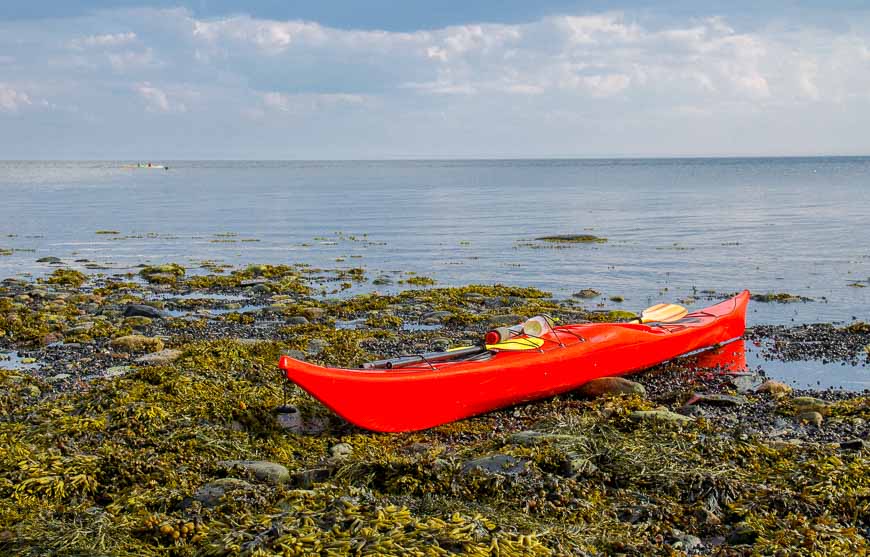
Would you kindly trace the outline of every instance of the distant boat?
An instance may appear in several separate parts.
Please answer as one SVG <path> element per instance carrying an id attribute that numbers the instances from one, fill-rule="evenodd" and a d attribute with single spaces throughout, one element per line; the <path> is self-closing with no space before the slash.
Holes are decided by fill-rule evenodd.
<path id="1" fill-rule="evenodd" d="M 127 165 L 122 165 L 122 168 L 141 169 L 159 169 L 168 170 L 169 168 L 168 166 L 149 163 L 139 163 L 135 164 Z"/>

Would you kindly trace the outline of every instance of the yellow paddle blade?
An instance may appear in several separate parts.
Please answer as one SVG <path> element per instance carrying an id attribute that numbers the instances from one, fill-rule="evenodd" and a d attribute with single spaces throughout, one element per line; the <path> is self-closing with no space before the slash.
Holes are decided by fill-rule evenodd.
<path id="1" fill-rule="evenodd" d="M 688 310 L 680 305 L 674 304 L 658 304 L 648 308 L 641 312 L 641 316 L 638 320 L 642 323 L 657 322 L 669 322 L 676 321 L 684 317 L 688 314 Z"/>
<path id="2" fill-rule="evenodd" d="M 516 351 L 537 349 L 544 343 L 543 339 L 531 337 L 522 337 L 520 338 L 511 339 L 501 343 L 485 345 L 487 349 L 492 350 L 492 349 L 506 351 Z"/>

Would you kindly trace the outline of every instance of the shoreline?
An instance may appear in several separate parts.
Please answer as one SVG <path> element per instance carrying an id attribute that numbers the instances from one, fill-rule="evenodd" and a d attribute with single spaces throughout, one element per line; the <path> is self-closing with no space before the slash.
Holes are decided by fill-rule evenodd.
<path id="1" fill-rule="evenodd" d="M 40 281 L 5 280 L 0 285 L 0 353 L 25 352 L 18 371 L 0 369 L 0 435 L 9 445 L 0 455 L 0 549 L 13 553 L 48 551 L 194 555 L 262 552 L 298 554 L 440 550 L 483 555 L 498 550 L 507 555 L 772 553 L 792 550 L 809 540 L 815 551 L 860 553 L 868 548 L 870 481 L 863 472 L 870 464 L 867 434 L 870 405 L 868 391 L 794 390 L 755 371 L 736 373 L 703 362 L 710 354 L 697 354 L 627 377 L 620 395 L 585 396 L 575 393 L 517 406 L 417 433 L 378 435 L 349 426 L 296 387 L 285 402 L 277 366 L 278 355 L 285 350 L 319 364 L 353 366 L 366 360 L 475 342 L 491 325 L 547 312 L 564 321 L 627 319 L 629 311 L 587 311 L 585 299 L 554 300 L 541 290 L 498 285 L 440 288 L 425 276 L 411 276 L 397 294 L 324 299 L 316 294 L 347 291 L 366 278 L 363 269 L 325 270 L 304 266 L 262 265 L 189 277 L 179 264 L 142 267 L 137 275 L 101 278 L 62 268 Z M 745 337 L 764 346 L 766 358 L 808 357 L 866 364 L 870 326 L 856 322 L 849 326 L 754 327 Z M 277 412 L 286 403 L 297 412 Z"/>

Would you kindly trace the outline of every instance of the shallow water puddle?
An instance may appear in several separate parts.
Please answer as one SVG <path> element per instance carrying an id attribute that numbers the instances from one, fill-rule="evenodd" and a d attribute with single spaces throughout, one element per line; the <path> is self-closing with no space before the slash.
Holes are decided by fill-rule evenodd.
<path id="1" fill-rule="evenodd" d="M 22 357 L 17 352 L 0 352 L 0 369 L 34 369 L 39 367 L 39 362 L 33 362 L 28 361 L 33 358 Z"/>
<path id="2" fill-rule="evenodd" d="M 724 371 L 738 375 L 745 374 L 751 375 L 762 374 L 768 378 L 782 381 L 800 389 L 841 389 L 859 392 L 870 388 L 870 365 L 866 360 L 855 363 L 836 361 L 832 362 L 813 359 L 788 361 L 777 359 L 763 353 L 763 347 L 747 341 L 737 340 L 717 348 L 703 351 L 683 358 L 691 366 L 699 370 Z"/>

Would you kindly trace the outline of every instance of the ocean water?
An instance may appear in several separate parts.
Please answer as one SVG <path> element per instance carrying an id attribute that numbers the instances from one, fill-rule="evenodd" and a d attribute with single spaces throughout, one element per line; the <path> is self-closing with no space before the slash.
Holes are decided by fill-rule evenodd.
<path id="1" fill-rule="evenodd" d="M 533 160 L 342 162 L 167 162 L 169 170 L 126 169 L 121 162 L 0 162 L 0 247 L 13 252 L 0 258 L 0 277 L 51 272 L 52 267 L 34 260 L 53 255 L 76 267 L 75 259 L 88 259 L 120 273 L 141 262 L 176 262 L 195 267 L 204 259 L 234 264 L 303 262 L 323 267 L 364 267 L 370 278 L 382 273 L 401 274 L 410 271 L 435 278 L 442 285 L 500 282 L 540 287 L 564 298 L 585 287 L 626 298 L 619 306 L 636 311 L 654 302 L 685 299 L 708 289 L 722 295 L 747 288 L 759 293 L 786 292 L 814 299 L 803 304 L 752 304 L 750 323 L 767 323 L 870 320 L 870 158 Z M 554 247 L 534 239 L 550 234 L 594 234 L 608 242 Z M 115 230 L 117 235 L 95 234 L 100 230 Z"/>

